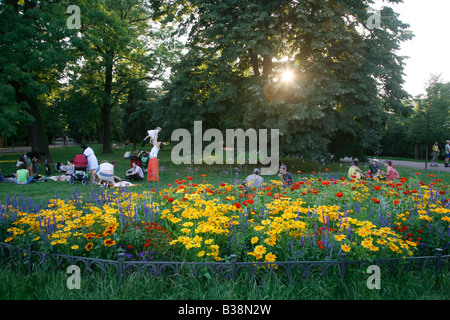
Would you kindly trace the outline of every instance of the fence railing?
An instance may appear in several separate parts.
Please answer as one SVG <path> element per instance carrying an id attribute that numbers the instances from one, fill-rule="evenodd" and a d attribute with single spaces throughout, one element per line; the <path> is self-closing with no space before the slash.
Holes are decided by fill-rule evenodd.
<path id="1" fill-rule="evenodd" d="M 407 272 L 414 270 L 423 271 L 430 268 L 434 268 L 436 274 L 440 274 L 444 267 L 448 267 L 450 255 L 443 255 L 443 249 L 436 249 L 435 256 L 428 256 L 401 258 L 392 258 L 368 260 L 347 260 L 345 254 L 341 254 L 339 260 L 327 261 L 300 261 L 268 262 L 238 262 L 235 255 L 231 255 L 227 262 L 181 262 L 159 261 L 126 261 L 124 253 L 119 253 L 116 260 L 103 259 L 75 256 L 34 251 L 31 243 L 25 250 L 5 243 L 0 243 L 0 257 L 2 261 L 8 261 L 13 267 L 16 265 L 22 267 L 26 265 L 30 274 L 42 266 L 54 263 L 58 269 L 71 265 L 76 265 L 89 273 L 100 272 L 104 275 L 112 271 L 116 274 L 120 283 L 127 274 L 139 273 L 149 276 L 161 276 L 168 273 L 177 275 L 186 270 L 196 277 L 203 274 L 218 275 L 234 280 L 242 274 L 247 273 L 249 277 L 254 277 L 262 272 L 271 273 L 276 272 L 286 277 L 288 281 L 294 276 L 299 276 L 306 279 L 315 273 L 325 276 L 332 272 L 337 273 L 344 279 L 351 268 L 361 269 L 373 265 L 388 267 L 391 274 L 400 267 Z"/>

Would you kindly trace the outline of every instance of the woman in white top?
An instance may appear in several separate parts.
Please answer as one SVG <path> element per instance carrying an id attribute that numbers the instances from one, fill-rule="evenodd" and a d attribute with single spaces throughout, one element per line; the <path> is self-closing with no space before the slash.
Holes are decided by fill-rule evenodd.
<path id="1" fill-rule="evenodd" d="M 98 166 L 98 161 L 94 152 L 92 148 L 88 147 L 84 144 L 82 144 L 81 147 L 83 149 L 83 153 L 87 158 L 88 163 L 87 166 L 87 170 L 91 172 L 91 183 L 95 182 L 96 176 L 96 169 L 99 165 Z"/>
<path id="2" fill-rule="evenodd" d="M 151 150 L 149 157 L 147 176 L 147 181 L 150 182 L 150 181 L 155 182 L 159 181 L 159 161 L 157 157 L 159 152 L 163 147 L 162 143 L 160 142 L 159 142 L 154 144 L 153 148 Z"/>

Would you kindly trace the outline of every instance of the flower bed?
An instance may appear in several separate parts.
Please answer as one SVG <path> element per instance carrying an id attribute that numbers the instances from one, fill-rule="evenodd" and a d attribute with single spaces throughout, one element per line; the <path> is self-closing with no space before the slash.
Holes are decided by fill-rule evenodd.
<path id="1" fill-rule="evenodd" d="M 327 261 L 337 259 L 340 252 L 346 252 L 348 259 L 367 259 L 434 255 L 435 248 L 442 248 L 447 254 L 450 240 L 450 213 L 447 186 L 438 178 L 424 184 L 417 176 L 392 183 L 378 180 L 352 180 L 329 175 L 314 175 L 309 177 L 298 177 L 292 186 L 285 188 L 277 181 L 272 181 L 261 189 L 248 192 L 240 185 L 222 183 L 215 185 L 189 177 L 184 180 L 177 180 L 162 189 L 136 193 L 126 189 L 101 189 L 85 197 L 76 194 L 70 199 L 52 199 L 40 208 L 32 202 L 26 203 L 22 198 L 10 198 L 0 209 L 0 240 L 19 247 L 33 242 L 35 250 L 98 258 L 115 258 L 118 252 L 124 252 L 128 260 L 157 261 L 224 261 L 234 253 L 238 261 L 251 262 L 296 261 Z"/>

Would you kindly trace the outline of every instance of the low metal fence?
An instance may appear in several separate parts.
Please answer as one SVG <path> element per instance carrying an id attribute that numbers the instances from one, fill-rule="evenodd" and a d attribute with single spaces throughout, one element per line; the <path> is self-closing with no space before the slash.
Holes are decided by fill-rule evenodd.
<path id="1" fill-rule="evenodd" d="M 112 260 L 84 257 L 34 251 L 31 243 L 25 250 L 5 243 L 0 243 L 0 257 L 3 262 L 9 262 L 13 268 L 26 266 L 29 274 L 43 266 L 53 263 L 58 268 L 74 265 L 88 273 L 100 272 L 104 275 L 111 272 L 115 272 L 120 283 L 126 275 L 136 273 L 151 276 L 161 276 L 165 274 L 179 275 L 186 270 L 196 277 L 203 274 L 218 275 L 234 280 L 245 273 L 250 277 L 256 276 L 262 272 L 270 274 L 274 272 L 285 276 L 288 281 L 294 276 L 299 276 L 305 279 L 316 274 L 326 276 L 331 273 L 338 274 L 344 279 L 349 271 L 355 268 L 360 270 L 374 265 L 388 269 L 391 274 L 399 268 L 407 272 L 414 270 L 422 272 L 427 269 L 434 269 L 436 274 L 440 274 L 444 268 L 448 268 L 448 263 L 450 259 L 450 255 L 443 255 L 443 249 L 437 249 L 434 256 L 364 260 L 347 260 L 345 253 L 341 254 L 339 260 L 327 261 L 242 262 L 236 261 L 236 256 L 232 254 L 226 262 L 181 262 L 159 261 L 127 261 L 124 253 L 119 253 L 116 260 Z"/>

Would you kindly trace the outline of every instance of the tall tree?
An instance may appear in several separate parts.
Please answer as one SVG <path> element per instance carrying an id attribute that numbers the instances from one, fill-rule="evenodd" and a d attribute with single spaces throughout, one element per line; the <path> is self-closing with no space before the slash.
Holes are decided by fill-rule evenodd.
<path id="1" fill-rule="evenodd" d="M 18 115 L 17 121 L 25 121 L 29 123 L 29 141 L 33 150 L 45 152 L 47 159 L 51 161 L 49 152 L 44 119 L 42 117 L 42 108 L 41 97 L 48 92 L 49 79 L 54 82 L 61 78 L 66 63 L 68 59 L 66 37 L 70 36 L 71 32 L 66 26 L 66 11 L 68 4 L 64 1 L 8 0 L 0 3 L 0 87 L 2 108 L 1 115 L 7 115 L 6 119 Z M 15 132 L 11 123 L 6 126 L 9 135 Z"/>
<path id="2" fill-rule="evenodd" d="M 80 59 L 73 67 L 74 72 L 73 83 L 83 81 L 92 94 L 96 94 L 101 103 L 100 109 L 103 131 L 103 153 L 111 153 L 111 114 L 113 107 L 118 106 L 127 99 L 127 95 L 131 88 L 143 81 L 157 81 L 166 66 L 165 58 L 159 54 L 164 54 L 162 47 L 169 52 L 171 48 L 161 45 L 161 43 L 171 43 L 167 38 L 167 30 L 160 30 L 152 22 L 152 9 L 147 5 L 148 1 L 138 0 L 96 0 L 94 1 L 79 1 L 81 12 L 81 27 L 79 35 L 74 44 L 80 51 Z M 172 44 L 172 49 L 176 49 L 177 45 Z"/>
<path id="3" fill-rule="evenodd" d="M 427 166 L 428 161 L 429 150 L 434 142 L 438 142 L 443 149 L 443 145 L 450 135 L 450 83 L 443 83 L 439 76 L 433 75 L 430 79 L 426 91 L 426 96 L 416 98 L 415 101 L 414 113 L 406 124 L 409 134 L 409 138 L 413 143 L 425 145 L 426 150 L 425 154 L 425 166 Z"/>
<path id="4" fill-rule="evenodd" d="M 374 28 L 367 21 L 376 13 L 369 10 L 370 1 L 360 0 L 303 1 L 235 0 L 225 1 L 197 0 L 161 1 L 154 3 L 155 7 L 164 8 L 160 12 L 168 22 L 184 13 L 187 17 L 182 29 L 188 33 L 187 47 L 189 51 L 181 62 L 174 69 L 173 81 L 160 101 L 168 125 L 188 126 L 194 120 L 203 120 L 205 126 L 223 129 L 232 126 L 281 129 L 281 152 L 287 155 L 311 157 L 324 157 L 330 152 L 337 156 L 363 156 L 366 150 L 378 144 L 380 138 L 379 129 L 385 117 L 385 112 L 400 112 L 404 110 L 401 101 L 408 95 L 402 88 L 403 58 L 394 54 L 401 42 L 411 38 L 411 34 L 392 9 L 385 6 L 380 12 L 381 20 L 380 25 Z M 291 81 L 283 81 L 285 70 L 293 74 Z"/>

